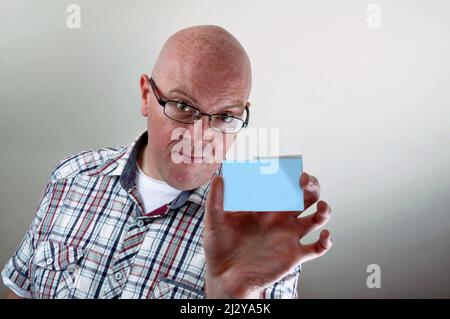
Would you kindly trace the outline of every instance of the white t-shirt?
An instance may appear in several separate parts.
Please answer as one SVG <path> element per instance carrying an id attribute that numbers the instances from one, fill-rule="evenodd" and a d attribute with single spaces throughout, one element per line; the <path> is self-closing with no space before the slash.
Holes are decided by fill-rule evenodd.
<path id="1" fill-rule="evenodd" d="M 138 168 L 137 172 L 136 181 L 136 187 L 143 201 L 144 206 L 145 210 L 144 214 L 148 213 L 168 203 L 178 196 L 182 191 L 174 188 L 170 186 L 163 181 L 158 180 L 150 177 L 145 174 L 140 168 L 138 163 L 136 163 Z"/>

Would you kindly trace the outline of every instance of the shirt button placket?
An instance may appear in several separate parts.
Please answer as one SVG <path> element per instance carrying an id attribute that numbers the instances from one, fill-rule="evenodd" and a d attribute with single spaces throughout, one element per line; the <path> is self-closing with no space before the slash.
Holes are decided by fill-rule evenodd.
<path id="1" fill-rule="evenodd" d="M 117 282 L 121 282 L 123 278 L 123 275 L 121 271 L 117 271 L 114 275 L 114 279 L 115 278 Z"/>
<path id="2" fill-rule="evenodd" d="M 137 226 L 141 228 L 145 225 L 145 224 L 143 220 L 141 218 L 139 221 L 138 219 Z"/>

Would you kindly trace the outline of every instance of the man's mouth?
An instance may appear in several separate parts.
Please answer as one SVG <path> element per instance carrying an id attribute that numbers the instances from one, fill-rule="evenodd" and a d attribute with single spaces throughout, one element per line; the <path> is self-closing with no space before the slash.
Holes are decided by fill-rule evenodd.
<path id="1" fill-rule="evenodd" d="M 183 154 L 183 158 L 191 162 L 198 162 L 198 163 L 203 161 L 203 157 L 198 157 L 186 155 Z"/>
<path id="2" fill-rule="evenodd" d="M 181 149 L 181 151 L 179 152 L 173 152 L 173 155 L 177 156 L 178 158 L 182 157 L 182 162 L 185 163 L 202 163 L 204 159 L 203 156 L 194 156 L 194 154 L 184 154 Z"/>

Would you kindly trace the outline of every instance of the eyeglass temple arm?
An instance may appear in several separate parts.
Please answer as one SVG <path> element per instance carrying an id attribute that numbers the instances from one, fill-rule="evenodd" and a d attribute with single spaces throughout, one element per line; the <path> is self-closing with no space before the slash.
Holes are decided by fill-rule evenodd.
<path id="1" fill-rule="evenodd" d="M 158 101 L 161 106 L 165 106 L 166 102 L 165 99 L 162 98 L 162 95 L 158 88 L 154 82 L 152 77 L 150 77 L 149 80 L 151 86 L 155 94 Z"/>
<path id="2" fill-rule="evenodd" d="M 243 125 L 244 129 L 245 128 L 248 126 L 250 115 L 249 109 L 250 103 L 248 102 L 245 107 L 247 116 L 246 115 L 246 119 Z"/>

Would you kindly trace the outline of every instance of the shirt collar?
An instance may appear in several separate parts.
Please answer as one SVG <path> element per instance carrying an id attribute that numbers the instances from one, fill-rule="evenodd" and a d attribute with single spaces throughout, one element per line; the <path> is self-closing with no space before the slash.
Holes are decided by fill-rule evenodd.
<path id="1" fill-rule="evenodd" d="M 128 191 L 135 186 L 135 182 L 137 171 L 137 160 L 139 155 L 139 151 L 148 141 L 148 136 L 147 129 L 138 135 L 131 144 L 127 146 L 116 156 L 97 167 L 96 171 L 90 174 L 91 176 L 100 175 L 120 176 L 120 184 L 124 190 Z M 205 184 L 193 190 L 182 191 L 179 196 L 171 202 L 171 208 L 177 209 L 184 205 L 188 200 L 201 206 L 205 205 L 206 198 L 210 188 L 211 178 Z M 216 171 L 215 171 L 211 177 L 219 175 L 222 175 L 222 164 Z"/>

